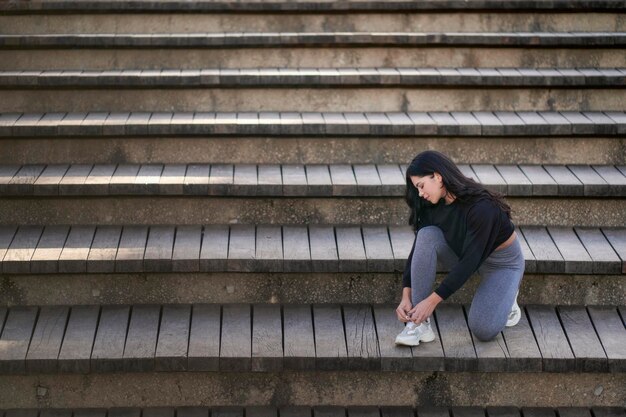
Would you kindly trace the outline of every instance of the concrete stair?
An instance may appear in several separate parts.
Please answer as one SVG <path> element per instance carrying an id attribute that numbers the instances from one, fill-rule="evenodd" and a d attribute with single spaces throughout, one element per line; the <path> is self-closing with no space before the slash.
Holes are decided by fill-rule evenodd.
<path id="1" fill-rule="evenodd" d="M 626 187 L 625 3 L 621 1 L 494 1 L 490 0 L 360 1 L 34 1 L 0 1 L 0 375 L 0 417 L 625 417 Z M 392 341 L 402 327 L 394 312 L 413 235 L 407 224 L 405 164 L 423 149 L 439 149 L 452 157 L 466 175 L 507 196 L 527 263 L 519 298 L 524 318 L 490 342 L 481 342 L 471 334 L 466 319 L 477 277 L 435 311 L 436 341 L 413 348 L 396 347 Z"/>
<path id="2" fill-rule="evenodd" d="M 0 165 L 0 190 L 5 198 L 0 203 L 5 214 L 0 224 L 18 224 L 22 222 L 51 225 L 77 222 L 83 224 L 182 224 L 179 214 L 184 213 L 184 222 L 191 224 L 203 223 L 336 224 L 405 225 L 406 218 L 404 165 L 394 164 L 267 165 L 235 164 L 56 164 L 42 165 Z M 620 210 L 625 193 L 626 179 L 624 166 L 602 165 L 516 165 L 460 164 L 464 173 L 509 198 L 516 222 L 523 225 L 582 226 L 620 226 L 626 223 L 626 213 Z M 600 211 L 610 211 L 611 215 L 600 215 Z M 80 207 L 74 203 L 77 197 L 81 202 Z M 201 196 L 212 196 L 209 202 Z"/>
<path id="3" fill-rule="evenodd" d="M 601 388 L 607 397 L 620 399 L 620 374 L 624 368 L 624 323 L 616 307 L 528 306 L 520 323 L 488 343 L 475 340 L 467 328 L 463 306 L 448 304 L 439 308 L 436 313 L 436 341 L 410 349 L 393 346 L 392 339 L 403 327 L 395 318 L 393 306 L 345 305 L 213 305 L 194 305 L 81 306 L 15 307 L 0 313 L 7 316 L 1 340 L 12 340 L 11 346 L 0 357 L 4 403 L 16 388 L 29 384 L 45 389 L 49 404 L 55 408 L 67 403 L 66 395 L 74 406 L 102 406 L 104 398 L 112 398 L 115 405 L 124 394 L 128 405 L 142 404 L 137 395 L 154 395 L 161 390 L 167 391 L 177 386 L 179 392 L 166 395 L 186 404 L 183 393 L 189 384 L 211 384 L 214 391 L 203 396 L 213 403 L 230 404 L 238 397 L 253 404 L 265 395 L 262 385 L 282 385 L 279 402 L 300 403 L 298 393 L 312 377 L 326 384 L 325 389 L 316 384 L 311 396 L 322 395 L 321 405 L 326 402 L 324 390 L 334 392 L 333 398 L 345 391 L 354 392 L 361 405 L 385 402 L 379 387 L 396 379 L 416 389 L 435 372 L 442 372 L 451 384 L 460 383 L 470 375 L 477 391 L 488 389 L 498 400 L 489 401 L 495 405 L 508 404 L 507 395 L 511 379 L 529 379 L 535 386 L 517 389 L 513 401 L 533 405 L 541 402 L 532 391 L 549 392 L 554 382 L 573 387 L 581 398 L 570 403 L 579 406 L 589 401 L 581 394 Z M 342 386 L 356 379 L 368 379 L 368 388 L 378 388 L 364 398 L 360 390 Z M 457 403 L 464 395 L 451 393 L 448 400 Z M 123 394 L 132 385 L 142 385 L 135 393 Z M 154 397 L 151 403 L 163 404 L 163 398 Z M 47 374 L 58 373 L 56 384 Z M 243 371 L 247 384 L 239 384 Z M 536 379 L 537 374 L 547 374 L 543 379 Z M 106 384 L 113 376 L 116 384 Z M 407 397 L 405 388 L 398 391 Z M 487 388 L 496 381 L 496 388 Z M 99 386 L 94 393 L 92 384 Z"/>
<path id="4" fill-rule="evenodd" d="M 620 95 L 613 90 L 625 86 L 626 69 L 547 69 L 502 68 L 498 69 L 462 68 L 264 68 L 218 69 L 87 71 L 60 71 L 0 72 L 0 93 L 0 99 L 7 96 L 6 106 L 0 106 L 0 111 L 46 112 L 52 107 L 58 111 L 83 112 L 99 109 L 114 109 L 118 111 L 150 111 L 154 109 L 176 109 L 180 111 L 227 111 L 335 112 L 426 111 L 481 111 L 486 108 L 496 111 L 547 111 L 555 109 L 571 112 L 601 110 L 622 110 Z"/>
<path id="5" fill-rule="evenodd" d="M 620 315 L 624 313 L 615 307 L 551 306 L 528 305 L 518 325 L 504 330 L 496 339 L 484 342 L 473 337 L 466 322 L 467 308 L 449 303 L 438 309 L 431 324 L 437 340 L 411 348 L 394 346 L 393 339 L 404 327 L 397 319 L 393 305 L 335 304 L 316 305 L 292 304 L 286 305 L 210 304 L 172 305 L 70 306 L 14 307 L 0 311 L 2 318 L 6 315 L 3 340 L 15 341 L 0 357 L 0 368 L 4 374 L 146 372 L 194 371 L 211 372 L 279 372 L 285 370 L 312 371 L 411 371 L 484 372 L 580 372 L 607 373 L 624 372 L 626 359 L 621 349 L 626 340 L 620 329 L 624 324 Z"/>
<path id="6" fill-rule="evenodd" d="M 277 225 L 81 226 L 0 226 L 0 266 L 5 277 L 6 290 L 0 300 L 10 305 L 30 304 L 89 303 L 218 302 L 225 301 L 299 303 L 309 301 L 328 303 L 392 303 L 396 301 L 400 277 L 412 244 L 413 234 L 406 226 Z M 521 303 L 551 303 L 553 290 L 561 294 L 560 304 L 619 304 L 623 301 L 625 253 L 624 228 L 588 228 L 521 226 L 518 230 L 526 260 L 526 276 L 520 295 Z M 452 302 L 469 303 L 479 279 L 473 279 L 452 298 Z M 442 275 L 448 270 L 439 268 Z"/>

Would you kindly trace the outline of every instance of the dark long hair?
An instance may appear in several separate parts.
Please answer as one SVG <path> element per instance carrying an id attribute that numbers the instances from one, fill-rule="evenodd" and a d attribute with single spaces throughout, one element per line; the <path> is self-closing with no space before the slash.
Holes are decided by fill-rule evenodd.
<path id="1" fill-rule="evenodd" d="M 445 155 L 439 152 L 430 150 L 419 153 L 411 162 L 406 171 L 406 186 L 405 199 L 410 209 L 409 224 L 417 229 L 422 208 L 430 203 L 422 199 L 410 178 L 412 176 L 428 176 L 438 172 L 441 176 L 443 184 L 448 192 L 452 194 L 461 202 L 473 202 L 483 198 L 490 199 L 511 218 L 511 208 L 504 200 L 501 194 L 489 191 L 482 185 L 470 178 L 464 176 L 457 166 Z"/>

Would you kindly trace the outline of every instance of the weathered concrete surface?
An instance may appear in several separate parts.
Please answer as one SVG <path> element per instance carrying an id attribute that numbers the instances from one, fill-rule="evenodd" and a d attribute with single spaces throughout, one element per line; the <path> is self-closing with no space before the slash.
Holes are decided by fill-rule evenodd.
<path id="1" fill-rule="evenodd" d="M 201 197 L 136 197 L 120 196 L 116 197 L 50 198 L 0 198 L 0 224 L 178 224 L 309 224 L 373 224 L 404 225 L 408 223 L 408 208 L 401 197 L 345 198 L 257 198 Z M 602 227 L 611 226 L 623 226 L 626 222 L 626 199 L 576 198 L 529 198 L 507 198 L 514 212 L 514 222 L 521 225 L 582 226 Z"/>
<path id="2" fill-rule="evenodd" d="M 95 110 L 132 112 L 137 111 L 212 111 L 235 112 L 247 111 L 346 112 L 451 111 L 621 111 L 626 103 L 626 89 L 561 89 L 539 88 L 381 88 L 237 88 L 143 89 L 39 89 L 0 90 L 0 112 L 86 112 Z"/>
<path id="3" fill-rule="evenodd" d="M 0 139 L 0 164 L 46 163 L 76 164 L 81 163 L 229 163 L 276 164 L 387 163 L 409 162 L 417 153 L 427 149 L 438 150 L 445 153 L 458 163 L 523 164 L 623 164 L 626 159 L 626 138 L 593 138 L 541 137 L 523 138 L 421 137 L 417 138 L 367 137 L 238 137 L 234 140 L 230 137 L 115 138 L 74 138 Z"/>
<path id="4" fill-rule="evenodd" d="M 548 198 L 544 199 L 530 198 L 506 198 L 513 210 L 513 219 L 516 224 L 523 225 L 574 226 L 624 226 L 626 222 L 626 199 L 584 199 L 568 198 L 556 199 Z"/>
<path id="5" fill-rule="evenodd" d="M 278 48 L 193 49 L 112 49 L 86 50 L 82 49 L 0 50 L 0 70 L 47 70 L 77 68 L 89 70 L 138 69 L 161 69 L 166 68 L 187 69 L 210 68 L 308 67 L 464 67 L 578 68 L 625 67 L 624 57 L 614 49 L 591 48 L 585 49 L 490 48 L 448 47 L 405 48 L 401 47 L 332 47 L 290 48 Z"/>
<path id="6" fill-rule="evenodd" d="M 169 303 L 370 303 L 395 304 L 399 302 L 402 284 L 401 273 L 391 273 L 182 273 L 112 274 L 3 275 L 0 279 L 0 304 L 6 305 L 122 304 Z M 554 275 L 526 274 L 522 282 L 518 299 L 521 304 L 554 304 L 554 300 L 563 305 L 624 305 L 626 290 L 626 275 Z M 480 279 L 476 274 L 471 280 L 448 300 L 452 303 L 470 303 Z M 443 278 L 444 274 L 439 274 L 438 282 Z"/>
<path id="7" fill-rule="evenodd" d="M 276 373 L 143 373 L 72 375 L 3 376 L 0 380 L 0 406 L 7 409 L 16 407 L 43 408 L 180 406 L 189 405 L 307 405 L 380 406 L 384 405 L 491 406 L 547 406 L 554 408 L 561 406 L 614 406 L 623 407 L 626 400 L 626 374 L 530 373 L 525 374 L 495 373 L 354 372 L 284 372 Z M 46 395 L 36 396 L 38 390 Z"/>
<path id="8" fill-rule="evenodd" d="M 618 13 L 594 13 L 592 18 L 586 13 L 553 13 L 505 12 L 501 13 L 487 12 L 454 12 L 372 13 L 343 13 L 309 14 L 286 13 L 248 14 L 244 13 L 148 14 L 90 14 L 24 15 L 0 16 L 0 34 L 39 33 L 165 33 L 172 32 L 183 33 L 206 32 L 284 32 L 363 31 L 383 32 L 442 31 L 462 32 L 533 31 L 622 31 L 626 29 L 626 19 Z"/>

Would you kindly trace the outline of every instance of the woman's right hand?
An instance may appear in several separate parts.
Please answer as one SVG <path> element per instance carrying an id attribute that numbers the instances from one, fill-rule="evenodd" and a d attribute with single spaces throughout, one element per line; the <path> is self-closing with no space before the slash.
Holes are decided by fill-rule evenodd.
<path id="1" fill-rule="evenodd" d="M 412 304 L 410 300 L 403 297 L 403 298 L 396 310 L 396 315 L 397 313 L 398 320 L 404 323 L 408 322 L 410 319 L 408 312 L 413 308 Z"/>

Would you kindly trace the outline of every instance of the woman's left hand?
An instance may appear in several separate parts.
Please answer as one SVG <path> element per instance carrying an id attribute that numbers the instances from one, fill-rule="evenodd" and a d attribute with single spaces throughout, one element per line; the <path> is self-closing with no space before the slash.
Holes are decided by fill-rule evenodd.
<path id="1" fill-rule="evenodd" d="M 427 320 L 432 314 L 436 307 L 442 300 L 440 296 L 434 293 L 428 297 L 420 302 L 409 311 L 409 316 L 411 321 L 418 325 L 423 322 Z"/>

